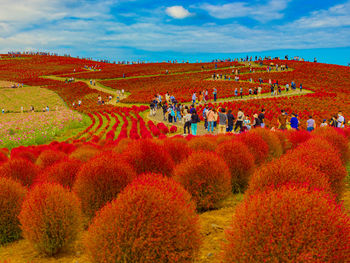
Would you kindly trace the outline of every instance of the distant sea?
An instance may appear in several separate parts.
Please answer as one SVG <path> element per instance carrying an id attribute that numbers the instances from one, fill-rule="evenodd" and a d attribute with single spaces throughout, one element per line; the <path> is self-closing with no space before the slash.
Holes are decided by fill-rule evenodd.
<path id="1" fill-rule="evenodd" d="M 274 50 L 253 52 L 231 53 L 183 53 L 170 51 L 166 52 L 149 52 L 142 50 L 133 51 L 134 54 L 129 57 L 129 61 L 135 61 L 140 60 L 154 62 L 159 62 L 171 60 L 177 60 L 178 62 L 187 61 L 191 63 L 197 62 L 209 62 L 215 59 L 219 59 L 238 58 L 248 56 L 259 56 L 263 57 L 268 56 L 275 57 L 279 57 L 284 59 L 285 55 L 289 55 L 289 60 L 295 56 L 303 57 L 306 61 L 313 61 L 316 56 L 318 62 L 331 64 L 335 64 L 348 66 L 350 62 L 350 47 L 346 47 L 344 48 L 329 48 L 307 49 L 292 49 Z"/>

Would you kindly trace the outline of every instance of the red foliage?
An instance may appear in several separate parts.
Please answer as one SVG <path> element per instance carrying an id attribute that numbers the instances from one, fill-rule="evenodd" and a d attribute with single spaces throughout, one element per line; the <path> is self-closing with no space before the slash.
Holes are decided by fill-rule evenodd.
<path id="1" fill-rule="evenodd" d="M 27 192 L 25 187 L 9 178 L 0 178 L 0 245 L 19 239 L 21 234 L 21 230 L 19 224 L 18 216 L 21 210 L 22 203 Z"/>
<path id="2" fill-rule="evenodd" d="M 170 127 L 170 133 L 174 133 L 177 132 L 177 126 L 174 125 Z"/>
<path id="3" fill-rule="evenodd" d="M 9 159 L 8 161 L 0 166 L 0 177 L 12 178 L 14 180 L 19 182 L 23 185 L 26 186 L 30 186 L 33 182 L 37 175 L 39 170 L 38 169 L 36 165 L 29 161 L 24 159 Z"/>
<path id="4" fill-rule="evenodd" d="M 216 138 L 217 137 L 213 136 L 209 135 L 211 136 L 195 136 L 191 137 L 188 144 L 190 148 L 191 148 L 194 150 L 213 151 L 215 151 L 216 146 L 217 148 Z"/>
<path id="5" fill-rule="evenodd" d="M 273 132 L 268 129 L 261 128 L 257 128 L 252 130 L 251 133 L 260 135 L 265 142 L 267 143 L 269 150 L 269 156 L 272 158 L 277 158 L 283 154 L 283 149 L 278 136 Z"/>
<path id="6" fill-rule="evenodd" d="M 99 149 L 91 145 L 84 145 L 78 148 L 69 155 L 70 158 L 73 159 L 77 159 L 83 162 L 85 162 L 89 160 L 95 156 L 99 153 Z"/>
<path id="7" fill-rule="evenodd" d="M 195 211 L 195 205 L 191 200 L 191 196 L 178 184 L 171 179 L 154 174 L 139 177 L 119 194 L 116 200 L 101 209 L 90 226 L 84 243 L 88 253 L 93 262 L 172 262 L 193 262 L 198 252 L 200 244 L 199 219 Z"/>
<path id="8" fill-rule="evenodd" d="M 74 241 L 81 228 L 81 214 L 80 203 L 78 199 L 73 193 L 59 185 L 46 183 L 45 184 L 38 185 L 30 191 L 23 204 L 19 218 L 24 237 L 30 241 L 38 251 L 50 255 L 56 254 Z"/>
<path id="9" fill-rule="evenodd" d="M 174 163 L 170 155 L 162 145 L 155 143 L 152 140 L 147 139 L 143 140 L 134 141 L 128 145 L 128 148 L 124 151 L 123 155 L 126 159 L 135 169 L 138 175 L 139 174 L 152 172 L 170 176 L 174 167 Z"/>
<path id="10" fill-rule="evenodd" d="M 42 183 L 46 182 L 53 183 L 57 183 L 65 187 L 72 188 L 73 184 L 74 184 L 75 178 L 82 164 L 83 163 L 79 160 L 73 159 L 67 159 L 60 162 L 56 163 L 52 166 L 47 168 L 37 177 L 35 181 L 38 183 Z"/>
<path id="11" fill-rule="evenodd" d="M 310 132 L 303 130 L 298 131 L 290 130 L 286 132 L 287 137 L 290 143 L 292 148 L 295 148 L 300 144 L 305 142 L 311 138 L 311 136 Z"/>
<path id="12" fill-rule="evenodd" d="M 300 184 L 301 185 L 307 185 L 311 190 L 313 189 L 322 190 L 332 195 L 332 194 L 337 195 L 331 187 L 329 181 L 328 176 L 318 171 L 308 167 L 300 160 L 290 160 L 287 154 L 286 157 L 279 159 L 273 161 L 256 170 L 250 179 L 248 188 L 247 195 L 253 195 L 267 190 L 272 187 L 276 189 L 290 183 L 294 185 Z"/>
<path id="13" fill-rule="evenodd" d="M 33 163 L 35 163 L 35 162 L 37 158 L 36 153 L 35 155 L 34 151 L 24 147 L 19 147 L 11 150 L 11 159 L 19 158 L 28 160 L 29 161 Z"/>
<path id="14" fill-rule="evenodd" d="M 62 160 L 68 156 L 64 153 L 60 151 L 52 150 L 46 150 L 41 153 L 36 161 L 36 163 L 40 168 L 44 169 L 47 167 L 51 166 L 57 162 L 61 161 Z"/>
<path id="15" fill-rule="evenodd" d="M 164 140 L 163 139 L 164 146 L 167 151 L 175 163 L 176 165 L 185 159 L 192 153 L 192 149 L 188 146 L 186 139 L 182 138 L 169 138 Z"/>
<path id="16" fill-rule="evenodd" d="M 252 154 L 253 154 L 254 158 L 256 164 L 260 164 L 266 161 L 269 152 L 269 148 L 267 144 L 262 138 L 261 136 L 250 132 L 246 132 L 248 133 L 243 133 L 238 136 L 238 140 L 242 141 L 249 149 Z"/>
<path id="17" fill-rule="evenodd" d="M 197 209 L 201 211 L 216 208 L 220 201 L 224 200 L 231 192 L 231 177 L 229 169 L 224 160 L 215 153 L 209 152 L 199 151 L 193 153 L 185 160 L 178 165 L 176 167 L 174 171 L 174 179 L 183 185 L 186 190 L 190 192 L 197 205 Z"/>
<path id="18" fill-rule="evenodd" d="M 233 192 L 241 192 L 245 190 L 248 184 L 250 176 L 254 169 L 254 156 L 250 152 L 248 148 L 245 144 L 240 141 L 231 139 L 230 141 L 226 141 L 218 145 L 216 149 L 216 153 L 225 161 L 229 168 L 231 175 L 231 184 Z"/>
<path id="19" fill-rule="evenodd" d="M 7 155 L 6 155 L 2 152 L 0 152 L 0 166 L 2 162 L 3 163 L 7 161 L 8 159 Z"/>
<path id="20" fill-rule="evenodd" d="M 289 186 L 252 196 L 246 200 L 236 208 L 231 228 L 226 233 L 227 243 L 224 244 L 223 262 L 345 262 L 349 259 L 350 249 L 350 219 L 341 206 L 337 204 L 321 191 L 312 191 L 306 188 L 298 188 L 294 186 Z"/>
<path id="21" fill-rule="evenodd" d="M 117 154 L 112 152 L 104 152 L 89 161 L 83 165 L 78 173 L 72 190 L 78 195 L 81 200 L 83 211 L 88 217 L 92 218 L 98 210 L 108 202 L 112 201 L 124 187 L 130 183 L 136 176 L 134 169 Z"/>

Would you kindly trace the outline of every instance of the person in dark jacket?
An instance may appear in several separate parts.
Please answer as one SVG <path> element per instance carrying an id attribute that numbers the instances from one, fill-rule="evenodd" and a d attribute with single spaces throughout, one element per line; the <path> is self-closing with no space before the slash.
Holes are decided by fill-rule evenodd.
<path id="1" fill-rule="evenodd" d="M 201 122 L 200 121 L 199 117 L 195 109 L 192 111 L 191 120 L 191 129 L 192 135 L 197 135 L 197 123 Z"/>
<path id="2" fill-rule="evenodd" d="M 233 131 L 233 127 L 235 118 L 233 114 L 232 115 L 232 110 L 229 110 L 227 114 L 227 132 L 231 132 Z"/>

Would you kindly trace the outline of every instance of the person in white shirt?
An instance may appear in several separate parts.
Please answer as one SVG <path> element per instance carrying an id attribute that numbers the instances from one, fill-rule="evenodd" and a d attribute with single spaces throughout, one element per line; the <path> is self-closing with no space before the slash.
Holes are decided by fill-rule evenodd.
<path id="1" fill-rule="evenodd" d="M 337 127 L 340 128 L 344 128 L 345 120 L 345 118 L 343 116 L 341 111 L 339 111 L 338 114 L 338 120 L 337 118 L 338 123 Z"/>

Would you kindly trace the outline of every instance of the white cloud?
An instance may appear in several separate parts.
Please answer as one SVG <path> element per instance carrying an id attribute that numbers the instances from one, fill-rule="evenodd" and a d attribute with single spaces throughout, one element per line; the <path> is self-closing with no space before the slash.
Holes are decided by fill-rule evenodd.
<path id="1" fill-rule="evenodd" d="M 182 6 L 171 6 L 173 7 L 169 7 L 165 10 L 167 14 L 168 15 L 173 18 L 178 19 L 183 19 L 188 17 L 191 16 L 191 13 L 186 9 Z"/>
<path id="2" fill-rule="evenodd" d="M 313 29 L 337 27 L 350 26 L 350 1 L 343 4 L 333 6 L 326 10 L 320 10 L 312 12 L 309 16 L 303 17 L 289 24 L 288 27 L 308 29 Z"/>
<path id="3" fill-rule="evenodd" d="M 250 4 L 247 2 L 237 2 L 220 5 L 214 5 L 206 3 L 199 5 L 198 8 L 202 9 L 208 12 L 212 16 L 216 18 L 223 19 L 231 18 L 248 17 L 252 18 L 258 21 L 264 22 L 283 18 L 284 14 L 281 11 L 285 10 L 288 4 L 292 0 L 270 0 L 264 5 Z"/>

